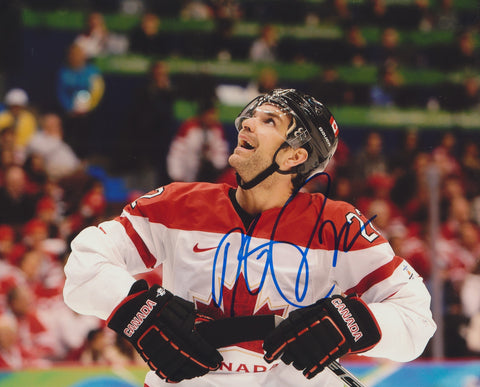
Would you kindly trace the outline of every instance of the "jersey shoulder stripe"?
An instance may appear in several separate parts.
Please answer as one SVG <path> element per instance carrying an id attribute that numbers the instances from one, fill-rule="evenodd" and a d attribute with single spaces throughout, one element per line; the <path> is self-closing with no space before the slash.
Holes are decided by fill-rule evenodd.
<path id="1" fill-rule="evenodd" d="M 119 222 L 124 227 L 127 234 L 132 242 L 135 246 L 140 256 L 144 263 L 147 268 L 154 268 L 157 260 L 147 247 L 145 243 L 135 229 L 130 221 L 127 217 L 118 217 L 114 219 Z"/>
<path id="2" fill-rule="evenodd" d="M 347 295 L 354 294 L 360 297 L 364 293 L 372 287 L 378 283 L 386 279 L 392 275 L 398 266 L 400 266 L 403 261 L 401 257 L 395 255 L 391 261 L 379 267 L 367 275 L 356 285 L 345 292 Z"/>

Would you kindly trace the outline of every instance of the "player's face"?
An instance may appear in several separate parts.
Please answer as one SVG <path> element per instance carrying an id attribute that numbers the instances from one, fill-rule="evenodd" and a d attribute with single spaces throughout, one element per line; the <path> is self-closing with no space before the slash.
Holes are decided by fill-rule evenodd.
<path id="1" fill-rule="evenodd" d="M 285 140 L 287 131 L 291 123 L 291 116 L 287 113 L 281 111 L 279 107 L 271 104 L 263 104 L 255 109 L 248 117 L 241 117 L 238 129 L 239 130 L 237 146 L 229 159 L 230 164 L 240 175 L 245 180 L 255 176 L 260 172 L 267 168 L 272 163 L 273 157 L 276 151 Z"/>

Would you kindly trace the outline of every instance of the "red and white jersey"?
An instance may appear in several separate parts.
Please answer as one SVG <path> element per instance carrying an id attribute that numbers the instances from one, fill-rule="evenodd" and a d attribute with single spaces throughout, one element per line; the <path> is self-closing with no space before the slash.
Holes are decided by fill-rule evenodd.
<path id="1" fill-rule="evenodd" d="M 67 304 L 79 313 L 92 314 L 105 319 L 127 294 L 134 281 L 133 275 L 163 265 L 163 286 L 175 294 L 194 303 L 199 310 L 216 318 L 261 314 L 276 314 L 286 317 L 294 309 L 312 304 L 319 299 L 336 294 L 357 294 L 369 305 L 382 331 L 382 340 L 365 355 L 407 362 L 419 356 L 436 329 L 430 313 L 430 296 L 420 277 L 408 263 L 394 254 L 390 246 L 367 219 L 349 204 L 330 200 L 321 194 L 299 193 L 283 207 L 267 210 L 259 215 L 245 228 L 228 195 L 231 187 L 225 184 L 193 183 L 174 183 L 150 192 L 125 207 L 120 217 L 83 230 L 72 243 L 72 253 L 65 268 L 67 277 L 64 295 Z M 182 382 L 186 385 L 262 385 L 284 385 L 287 377 L 289 385 L 341 385 L 327 370 L 309 381 L 297 370 L 280 362 L 272 365 L 263 361 L 263 351 L 258 341 L 220 349 L 224 360 L 221 368 L 201 378 Z M 150 372 L 146 382 L 151 387 L 164 383 Z"/>

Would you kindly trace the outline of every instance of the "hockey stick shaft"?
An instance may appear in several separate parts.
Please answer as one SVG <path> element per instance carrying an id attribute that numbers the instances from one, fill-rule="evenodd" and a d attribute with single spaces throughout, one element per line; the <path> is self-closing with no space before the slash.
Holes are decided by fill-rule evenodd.
<path id="1" fill-rule="evenodd" d="M 360 380 L 344 367 L 339 363 L 336 361 L 331 362 L 327 367 L 349 387 L 366 387 L 360 381 Z"/>
<path id="2" fill-rule="evenodd" d="M 263 340 L 269 332 L 275 328 L 284 318 L 274 315 L 259 315 L 257 316 L 245 316 L 233 318 L 227 318 L 198 324 L 196 328 L 205 339 L 217 348 L 229 346 L 246 341 Z M 336 361 L 333 362 L 326 366 L 349 387 L 365 387 L 360 380 L 351 373 L 344 367 Z"/>

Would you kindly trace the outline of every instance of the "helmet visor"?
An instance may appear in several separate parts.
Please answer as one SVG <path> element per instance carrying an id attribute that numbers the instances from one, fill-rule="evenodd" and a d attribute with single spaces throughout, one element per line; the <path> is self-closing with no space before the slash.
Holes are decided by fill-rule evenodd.
<path id="1" fill-rule="evenodd" d="M 275 116 L 279 116 L 288 115 L 290 118 L 290 122 L 286 132 L 286 137 L 282 136 L 285 142 L 289 144 L 292 148 L 297 149 L 306 143 L 311 140 L 311 136 L 296 113 L 289 107 L 281 104 L 276 101 L 270 101 L 261 96 L 255 99 L 245 107 L 235 120 L 235 127 L 239 132 L 242 128 L 243 122 L 247 119 L 257 119 L 266 124 L 270 120 Z M 266 106 L 267 104 L 275 106 L 278 110 L 273 110 L 270 106 Z"/>

